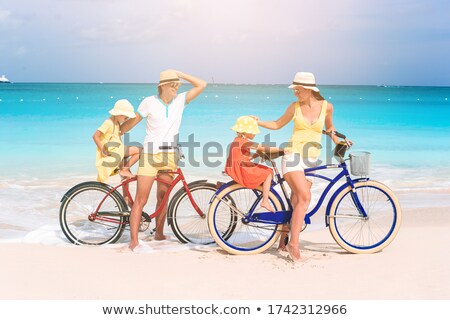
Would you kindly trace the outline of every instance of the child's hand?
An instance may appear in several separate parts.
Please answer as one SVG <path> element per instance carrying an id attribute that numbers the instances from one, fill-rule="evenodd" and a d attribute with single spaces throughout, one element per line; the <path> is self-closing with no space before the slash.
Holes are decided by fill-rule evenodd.
<path id="1" fill-rule="evenodd" d="M 101 151 L 102 158 L 103 157 L 108 157 L 109 155 L 106 145 L 104 145 Z"/>

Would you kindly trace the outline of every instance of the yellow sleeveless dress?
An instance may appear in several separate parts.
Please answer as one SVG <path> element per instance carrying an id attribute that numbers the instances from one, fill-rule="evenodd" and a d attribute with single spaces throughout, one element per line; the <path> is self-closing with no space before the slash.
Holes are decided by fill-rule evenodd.
<path id="1" fill-rule="evenodd" d="M 124 146 L 121 139 L 120 134 L 120 126 L 113 123 L 113 120 L 108 119 L 96 130 L 102 132 L 100 139 L 102 145 L 106 144 L 109 156 L 102 158 L 101 151 L 98 147 L 96 153 L 96 165 L 98 174 L 97 181 L 103 182 L 107 180 L 109 176 L 112 176 L 118 173 L 118 168 L 120 164 L 124 157 Z"/>
<path id="2" fill-rule="evenodd" d="M 295 113 L 293 118 L 294 124 L 293 132 L 285 152 L 299 154 L 303 158 L 317 158 L 320 156 L 322 132 L 325 122 L 327 107 L 327 102 L 325 99 L 323 102 L 321 111 L 318 119 L 314 123 L 310 124 L 305 120 L 302 114 L 299 102 L 296 103 L 295 108 Z"/>

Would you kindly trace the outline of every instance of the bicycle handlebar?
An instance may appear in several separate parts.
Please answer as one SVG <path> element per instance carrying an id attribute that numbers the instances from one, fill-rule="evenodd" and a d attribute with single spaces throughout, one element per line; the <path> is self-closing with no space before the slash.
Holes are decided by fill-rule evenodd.
<path id="1" fill-rule="evenodd" d="M 345 139 L 346 139 L 346 136 L 343 134 L 336 131 L 330 131 L 322 130 L 322 133 L 328 135 L 332 136 L 330 135 L 333 134 L 340 138 Z"/>

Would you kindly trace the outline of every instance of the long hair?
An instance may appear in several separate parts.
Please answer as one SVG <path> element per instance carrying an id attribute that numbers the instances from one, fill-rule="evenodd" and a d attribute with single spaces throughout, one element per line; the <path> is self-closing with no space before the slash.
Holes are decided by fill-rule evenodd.
<path id="1" fill-rule="evenodd" d="M 317 92 L 312 90 L 312 94 L 316 100 L 321 101 L 326 99 L 324 98 L 323 97 L 320 93 L 321 92 Z"/>

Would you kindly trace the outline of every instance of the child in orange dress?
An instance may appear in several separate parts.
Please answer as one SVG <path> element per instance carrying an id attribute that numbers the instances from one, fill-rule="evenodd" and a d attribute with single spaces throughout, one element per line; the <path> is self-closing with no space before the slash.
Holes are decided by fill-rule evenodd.
<path id="1" fill-rule="evenodd" d="M 237 133 L 237 136 L 232 143 L 226 165 L 225 172 L 235 181 L 245 187 L 251 189 L 255 189 L 263 183 L 263 199 L 261 203 L 262 207 L 272 212 L 275 212 L 269 201 L 269 195 L 273 174 L 272 169 L 263 165 L 253 163 L 251 160 L 257 157 L 257 154 L 251 154 L 250 150 L 266 152 L 279 152 L 281 149 L 273 147 L 269 147 L 258 144 L 251 141 L 259 131 L 256 119 L 249 116 L 243 116 L 238 119 L 236 123 L 231 129 Z"/>

